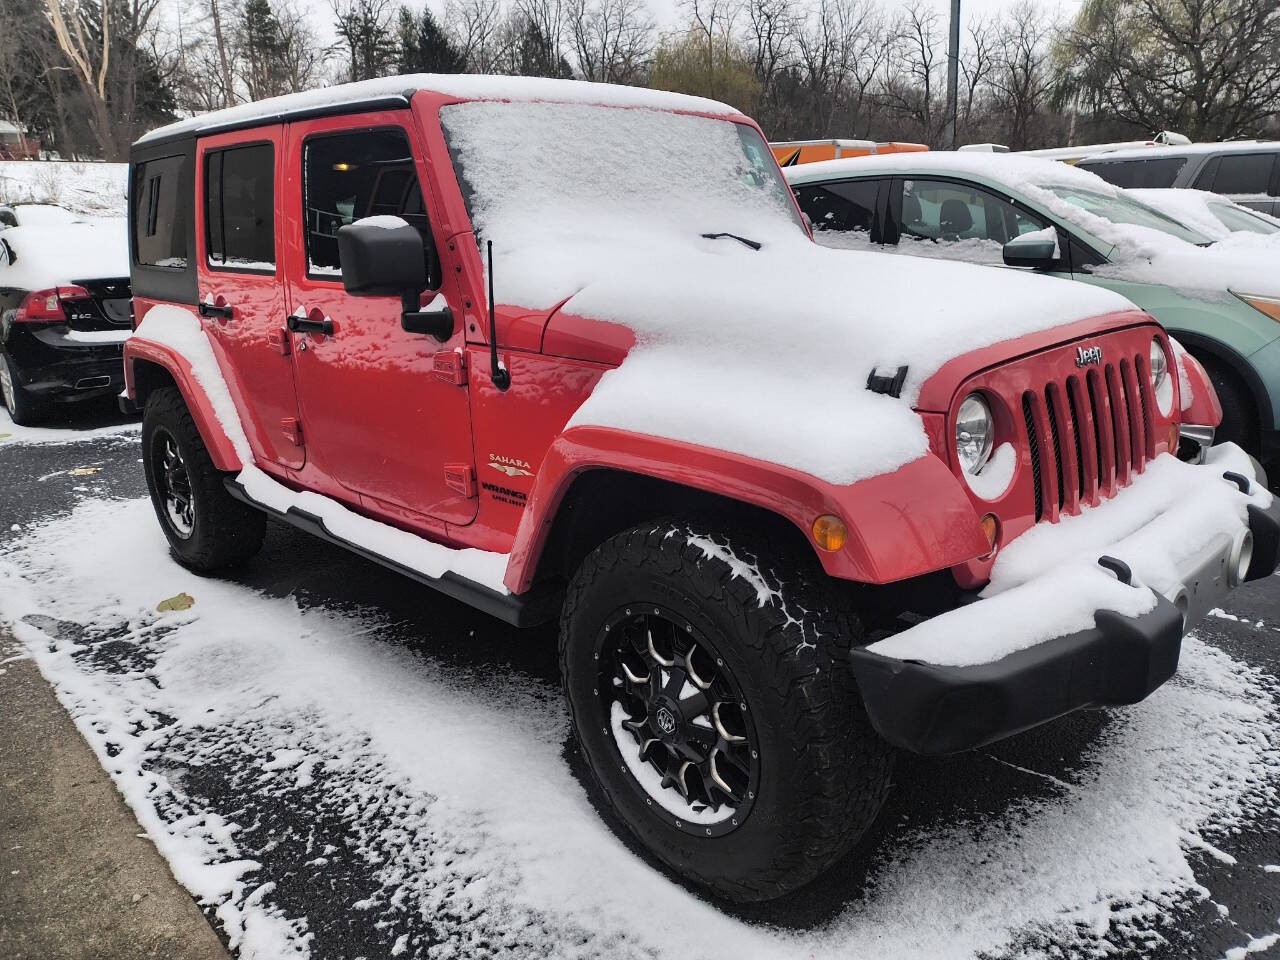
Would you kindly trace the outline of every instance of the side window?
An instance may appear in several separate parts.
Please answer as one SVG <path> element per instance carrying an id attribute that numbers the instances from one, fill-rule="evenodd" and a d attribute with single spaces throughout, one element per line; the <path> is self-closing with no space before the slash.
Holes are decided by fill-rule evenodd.
<path id="1" fill-rule="evenodd" d="M 251 270 L 274 270 L 276 261 L 274 226 L 274 153 L 272 145 L 268 143 L 208 152 L 205 157 L 205 223 L 207 263 L 216 268 Z"/>
<path id="2" fill-rule="evenodd" d="M 140 163 L 135 166 L 132 185 L 133 221 L 133 244 L 136 260 L 141 265 L 179 269 L 187 267 L 186 228 L 187 205 L 180 196 L 180 183 L 185 156 L 170 156 Z"/>
<path id="3" fill-rule="evenodd" d="M 1002 262 L 1001 247 L 1009 240 L 1022 234 L 1043 229 L 1050 224 L 984 189 L 971 185 L 940 181 L 918 179 L 904 181 L 901 209 L 902 240 L 930 241 L 947 243 L 972 240 L 988 242 L 973 244 L 976 259 L 989 259 L 981 253 L 990 252 L 997 262 Z M 989 245 L 990 251 L 982 250 Z"/>
<path id="4" fill-rule="evenodd" d="M 1225 154 L 1218 158 L 1210 189 L 1214 192 L 1231 195 L 1268 195 L 1271 173 L 1275 158 L 1273 153 L 1256 154 Z"/>
<path id="5" fill-rule="evenodd" d="M 404 133 L 399 130 L 363 131 L 314 137 L 303 144 L 305 237 L 309 277 L 336 278 L 342 274 L 336 235 L 340 227 L 376 214 L 400 216 L 421 231 L 426 246 L 428 283 L 434 289 L 440 285 L 440 272 L 410 145 Z"/>
<path id="6" fill-rule="evenodd" d="M 823 234 L 864 234 L 863 239 L 871 239 L 877 195 L 880 184 L 880 180 L 858 180 L 817 186 L 809 185 L 801 186 L 796 189 L 797 202 L 808 219 L 819 242 L 837 239 Z"/>

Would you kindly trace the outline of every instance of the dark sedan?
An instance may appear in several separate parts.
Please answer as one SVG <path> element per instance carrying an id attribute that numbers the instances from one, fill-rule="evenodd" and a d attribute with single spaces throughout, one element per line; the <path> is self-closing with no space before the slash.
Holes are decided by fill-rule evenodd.
<path id="1" fill-rule="evenodd" d="M 120 392 L 123 386 L 122 345 L 131 332 L 130 300 L 125 233 L 117 223 L 110 222 L 56 226 L 19 226 L 0 232 L 0 396 L 13 421 L 23 426 L 38 422 L 54 405 L 81 402 Z"/>

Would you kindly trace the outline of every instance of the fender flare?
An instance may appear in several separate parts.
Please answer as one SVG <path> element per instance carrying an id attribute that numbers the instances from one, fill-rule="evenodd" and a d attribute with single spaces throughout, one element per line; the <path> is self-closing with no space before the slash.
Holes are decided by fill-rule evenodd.
<path id="1" fill-rule="evenodd" d="M 1195 425 L 1216 427 L 1220 426 L 1223 416 L 1221 404 L 1211 380 L 1203 365 L 1190 353 L 1184 349 L 1176 354 L 1177 362 L 1181 364 L 1190 386 L 1191 399 L 1180 412 L 1181 422 Z"/>
<path id="2" fill-rule="evenodd" d="M 687 443 L 610 428 L 585 426 L 568 429 L 553 442 L 538 469 L 537 477 L 514 540 L 504 583 L 515 594 L 530 589 L 539 559 L 563 499 L 577 477 L 590 469 L 608 469 L 646 476 L 750 504 L 786 518 L 800 530 L 831 577 L 878 585 L 942 570 L 986 554 L 990 550 L 972 503 L 947 465 L 929 453 L 890 473 L 839 486 L 789 467 Z M 842 517 L 850 533 L 846 546 L 835 553 L 818 549 L 812 539 L 812 522 L 825 513 Z"/>
<path id="3" fill-rule="evenodd" d="M 135 335 L 125 341 L 124 354 L 125 393 L 131 399 L 136 400 L 138 395 L 135 363 L 139 360 L 159 366 L 170 376 L 180 392 L 189 410 L 215 466 L 223 472 L 237 472 L 242 469 L 241 460 L 220 422 L 213 406 L 186 358 L 180 353 L 167 345 Z"/>

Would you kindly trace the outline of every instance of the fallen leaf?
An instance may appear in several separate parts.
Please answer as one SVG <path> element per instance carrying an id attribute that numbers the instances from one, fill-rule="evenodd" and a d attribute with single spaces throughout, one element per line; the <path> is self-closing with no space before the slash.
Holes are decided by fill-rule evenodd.
<path id="1" fill-rule="evenodd" d="M 68 476 L 86 476 L 95 474 L 101 471 L 102 468 L 98 466 L 85 467 L 75 468 L 67 471 Z"/>
<path id="2" fill-rule="evenodd" d="M 184 592 L 161 601 L 156 608 L 158 612 L 177 611 L 189 609 L 195 602 L 194 598 Z"/>
<path id="3" fill-rule="evenodd" d="M 9 438 L 13 435 L 10 433 L 0 433 L 0 440 L 4 440 Z"/>

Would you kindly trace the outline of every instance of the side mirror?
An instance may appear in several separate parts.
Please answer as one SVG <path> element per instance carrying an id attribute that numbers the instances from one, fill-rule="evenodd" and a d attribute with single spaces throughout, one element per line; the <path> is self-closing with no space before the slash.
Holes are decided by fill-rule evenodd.
<path id="1" fill-rule="evenodd" d="M 1025 234 L 1007 242 L 1003 247 L 1003 259 L 1006 266 L 1027 267 L 1040 270 L 1051 270 L 1060 258 L 1056 229 L 1051 227 L 1043 230 Z"/>
<path id="2" fill-rule="evenodd" d="M 400 296 L 402 300 L 402 328 L 409 332 L 431 335 L 442 341 L 450 338 L 454 327 L 452 315 L 447 305 L 428 311 L 420 310 L 420 298 L 427 281 L 426 252 L 421 234 L 404 220 L 394 216 L 376 216 L 362 219 L 338 229 L 337 239 L 344 289 L 352 296 Z"/>

